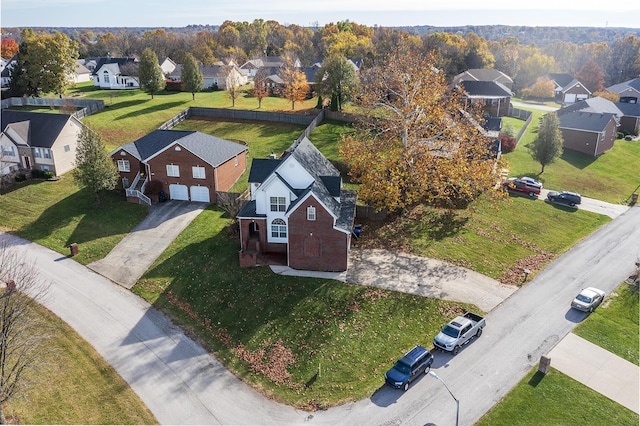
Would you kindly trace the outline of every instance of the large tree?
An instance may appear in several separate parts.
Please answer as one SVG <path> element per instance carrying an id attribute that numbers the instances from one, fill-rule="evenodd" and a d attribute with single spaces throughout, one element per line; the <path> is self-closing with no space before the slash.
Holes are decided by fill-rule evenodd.
<path id="1" fill-rule="evenodd" d="M 100 204 L 100 192 L 104 190 L 110 190 L 114 189 L 119 177 L 116 167 L 106 151 L 105 146 L 99 134 L 84 125 L 78 138 L 78 145 L 76 151 L 75 168 L 73 171 L 73 175 L 79 185 L 83 186 L 96 195 L 96 202 Z"/>
<path id="2" fill-rule="evenodd" d="M 341 111 L 343 102 L 350 100 L 358 86 L 358 80 L 353 65 L 344 56 L 335 55 L 326 59 L 316 74 L 316 80 L 318 84 L 320 94 L 331 99 L 331 109 L 335 111 Z"/>
<path id="3" fill-rule="evenodd" d="M 201 91 L 204 87 L 204 78 L 195 57 L 191 54 L 187 52 L 181 71 L 181 79 L 183 87 L 183 90 L 190 92 L 192 95 L 192 100 L 195 100 L 195 93 Z"/>
<path id="4" fill-rule="evenodd" d="M 253 96 L 258 99 L 258 108 L 261 108 L 261 104 L 263 99 L 269 96 L 270 90 L 268 83 L 267 77 L 269 76 L 269 69 L 265 67 L 261 67 L 256 73 L 254 77 L 254 87 L 252 91 Z"/>
<path id="5" fill-rule="evenodd" d="M 31 30 L 23 30 L 15 66 L 10 69 L 10 86 L 14 95 L 40 96 L 40 94 L 53 92 L 60 95 L 64 93 L 66 87 L 69 83 L 69 76 L 73 74 L 78 54 L 77 43 L 71 40 L 64 34 L 59 32 L 49 33 L 36 33 Z"/>
<path id="6" fill-rule="evenodd" d="M 35 370 L 41 365 L 46 362 L 48 349 L 47 340 L 50 336 L 49 328 L 36 313 L 37 305 L 46 296 L 47 286 L 38 276 L 35 268 L 25 263 L 22 256 L 16 248 L 10 248 L 6 241 L 0 241 L 0 424 L 6 424 L 2 407 L 9 400 L 19 395 L 29 382 L 38 378 L 37 373 L 31 374 L 24 374 L 31 370 Z"/>
<path id="7" fill-rule="evenodd" d="M 165 78 L 159 65 L 158 57 L 150 48 L 146 48 L 142 54 L 138 68 L 138 75 L 140 88 L 147 93 L 150 94 L 152 99 L 154 98 L 154 94 L 164 89 L 166 84 L 165 82 Z"/>
<path id="8" fill-rule="evenodd" d="M 282 81 L 282 87 L 280 91 L 281 96 L 291 102 L 292 110 L 294 110 L 296 102 L 304 100 L 308 94 L 310 90 L 305 74 L 299 69 L 294 66 L 294 62 L 291 57 L 287 57 L 281 69 L 279 74 Z"/>
<path id="9" fill-rule="evenodd" d="M 559 128 L 559 120 L 556 112 L 551 112 L 544 115 L 540 123 L 537 136 L 533 142 L 527 146 L 533 159 L 540 163 L 542 168 L 540 174 L 544 173 L 545 166 L 554 162 L 563 153 L 563 140 L 561 132 Z"/>
<path id="10" fill-rule="evenodd" d="M 465 112 L 461 91 L 449 90 L 444 74 L 434 67 L 431 58 L 411 53 L 403 46 L 399 46 L 387 63 L 367 70 L 362 77 L 362 85 L 357 102 L 366 115 L 362 115 L 355 127 L 355 132 L 344 137 L 339 151 L 350 167 L 350 175 L 360 184 L 359 197 L 376 208 L 395 211 L 421 203 L 430 203 L 441 206 L 452 207 L 463 205 L 494 186 L 496 179 L 494 172 L 495 161 L 490 153 L 492 142 L 479 131 L 480 111 L 470 106 Z"/>
<path id="11" fill-rule="evenodd" d="M 580 82 L 584 84 L 589 91 L 593 92 L 604 91 L 604 83 L 605 79 L 603 70 L 598 64 L 593 61 L 590 61 L 585 64 L 575 76 Z"/>

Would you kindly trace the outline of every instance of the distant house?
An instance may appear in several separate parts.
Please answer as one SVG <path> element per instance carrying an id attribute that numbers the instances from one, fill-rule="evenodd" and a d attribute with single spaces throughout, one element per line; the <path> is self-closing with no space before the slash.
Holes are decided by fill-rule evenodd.
<path id="1" fill-rule="evenodd" d="M 589 98 L 592 93 L 580 82 L 569 74 L 557 73 L 548 74 L 549 79 L 553 81 L 554 85 L 554 95 L 556 102 L 566 105 L 581 101 Z"/>
<path id="2" fill-rule="evenodd" d="M 167 76 L 168 75 L 172 73 L 176 68 L 177 64 L 172 60 L 168 57 L 161 57 L 163 58 L 159 58 L 159 65 L 162 71 L 163 75 Z"/>
<path id="3" fill-rule="evenodd" d="M 10 75 L 12 67 L 17 63 L 15 54 L 12 58 L 6 61 L 3 68 L 0 72 L 0 79 L 1 87 L 4 88 L 8 87 L 10 82 Z"/>
<path id="4" fill-rule="evenodd" d="M 48 171 L 52 172 L 57 176 L 64 174 L 74 167 L 78 136 L 83 124 L 72 115 L 43 113 L 12 110 L 1 110 L 2 128 L 1 140 L 2 150 L 5 154 L 2 159 L 4 164 L 2 168 L 6 171 L 14 171 L 18 169 Z"/>
<path id="5" fill-rule="evenodd" d="M 605 89 L 610 92 L 620 94 L 620 102 L 627 103 L 640 104 L 640 77 L 617 84 L 610 86 Z"/>
<path id="6" fill-rule="evenodd" d="M 230 82 L 237 87 L 247 83 L 247 77 L 241 73 L 237 67 L 226 65 L 204 65 L 200 64 L 199 69 L 203 76 L 204 82 L 204 89 L 215 90 L 228 90 L 227 83 Z M 174 70 L 169 74 L 167 76 L 169 80 L 178 82 L 181 81 L 182 64 L 178 64 Z"/>
<path id="7" fill-rule="evenodd" d="M 490 116 L 497 117 L 508 115 L 512 96 L 512 91 L 500 83 L 492 81 L 484 81 L 466 80 L 460 82 L 458 86 L 462 88 L 465 102 L 473 104 L 479 103 L 483 105 L 484 112 Z"/>
<path id="8" fill-rule="evenodd" d="M 91 81 L 92 71 L 87 68 L 78 60 L 74 68 L 74 72 L 69 76 L 69 80 L 74 83 L 88 82 Z"/>
<path id="9" fill-rule="evenodd" d="M 105 57 L 107 58 L 99 58 L 92 74 L 94 86 L 104 89 L 134 89 L 139 88 L 139 82 L 137 76 L 137 63 L 134 57 L 118 58 Z"/>
<path id="10" fill-rule="evenodd" d="M 343 190 L 340 173 L 317 149 L 308 139 L 304 139 L 294 145 L 280 158 L 254 159 L 249 174 L 250 200 L 237 216 L 239 220 L 241 251 L 239 255 L 241 268 L 266 264 L 283 264 L 295 269 L 323 271 L 346 271 L 355 213 L 356 196 L 355 192 Z"/>
<path id="11" fill-rule="evenodd" d="M 494 69 L 470 69 L 452 78 L 452 83 L 454 86 L 458 85 L 462 82 L 471 81 L 481 81 L 498 83 L 505 87 L 510 91 L 513 90 L 513 80 L 509 76 L 502 72 Z"/>
<path id="12" fill-rule="evenodd" d="M 162 190 L 172 199 L 205 202 L 216 202 L 216 192 L 229 190 L 246 169 L 248 148 L 243 145 L 195 131 L 156 130 L 151 133 L 135 141 L 122 146 L 109 153 L 117 167 L 120 177 L 119 187 L 127 189 L 127 201 L 138 203 L 150 181 L 160 181 Z"/>
<path id="13" fill-rule="evenodd" d="M 261 57 L 255 58 L 244 63 L 239 69 L 246 71 L 250 77 L 254 77 L 259 69 L 264 67 L 273 68 L 271 67 L 279 68 L 283 66 L 285 62 L 285 58 L 278 56 L 265 56 Z M 298 58 L 296 58 L 294 62 L 294 66 L 298 68 L 302 66 Z"/>

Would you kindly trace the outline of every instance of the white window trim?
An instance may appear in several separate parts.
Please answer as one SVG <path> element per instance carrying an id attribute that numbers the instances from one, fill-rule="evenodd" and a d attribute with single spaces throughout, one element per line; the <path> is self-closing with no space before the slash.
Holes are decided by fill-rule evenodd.
<path id="1" fill-rule="evenodd" d="M 170 164 L 168 165 L 166 165 L 167 176 L 170 177 L 180 177 L 179 165 Z"/>
<path id="2" fill-rule="evenodd" d="M 275 197 L 271 196 L 269 201 L 270 207 L 270 211 L 275 212 L 285 212 L 286 210 L 286 198 L 284 197 Z M 282 203 L 279 202 L 282 201 Z M 274 202 L 275 199 L 275 204 Z"/>
<path id="3" fill-rule="evenodd" d="M 206 179 L 206 174 L 205 167 L 197 166 L 192 166 L 192 174 L 194 179 Z"/>
<path id="4" fill-rule="evenodd" d="M 315 221 L 317 216 L 316 215 L 316 209 L 314 206 L 310 206 L 308 207 L 307 208 L 307 220 L 310 221 Z"/>
<path id="5" fill-rule="evenodd" d="M 129 160 L 117 160 L 118 170 L 120 172 L 130 172 L 130 164 Z"/>
<path id="6" fill-rule="evenodd" d="M 287 226 L 286 222 L 282 218 L 277 218 L 271 221 L 270 228 L 270 237 L 273 239 L 278 239 L 282 240 L 287 238 L 287 232 L 288 234 Z M 274 235 L 275 232 L 278 235 Z"/>

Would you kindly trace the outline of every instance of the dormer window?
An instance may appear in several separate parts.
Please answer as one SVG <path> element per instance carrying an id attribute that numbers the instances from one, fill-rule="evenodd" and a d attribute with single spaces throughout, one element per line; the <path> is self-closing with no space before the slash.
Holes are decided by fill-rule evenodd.
<path id="1" fill-rule="evenodd" d="M 275 212 L 285 212 L 286 210 L 286 201 L 285 197 L 270 197 L 270 211 Z"/>

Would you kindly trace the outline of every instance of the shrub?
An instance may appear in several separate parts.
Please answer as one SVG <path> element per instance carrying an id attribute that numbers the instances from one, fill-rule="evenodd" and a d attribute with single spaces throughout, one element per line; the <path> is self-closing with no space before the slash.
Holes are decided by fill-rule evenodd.
<path id="1" fill-rule="evenodd" d="M 171 81 L 166 81 L 165 89 L 163 89 L 167 92 L 178 92 L 182 91 L 182 84 L 181 82 Z"/>
<path id="2" fill-rule="evenodd" d="M 15 181 L 17 182 L 21 182 L 26 180 L 26 175 L 22 173 L 15 175 Z"/>
<path id="3" fill-rule="evenodd" d="M 632 136 L 628 135 L 626 137 L 625 135 L 625 139 L 626 141 L 630 141 L 632 140 Z"/>
<path id="4" fill-rule="evenodd" d="M 163 189 L 163 185 L 161 181 L 155 180 L 150 180 L 146 185 L 145 190 L 145 194 L 148 195 L 158 195 Z"/>
<path id="5" fill-rule="evenodd" d="M 501 143 L 502 153 L 506 154 L 514 151 L 516 146 L 516 142 L 514 137 L 509 136 L 505 134 L 501 134 L 500 137 Z"/>
<path id="6" fill-rule="evenodd" d="M 618 133 L 617 131 L 617 137 L 615 138 L 619 139 L 623 139 L 625 135 L 624 134 L 624 133 L 619 131 Z"/>
<path id="7" fill-rule="evenodd" d="M 44 178 L 44 174 L 45 172 L 41 170 L 37 169 L 33 169 L 32 172 L 32 177 L 35 178 Z"/>
<path id="8" fill-rule="evenodd" d="M 53 179 L 55 176 L 53 172 L 49 171 L 45 171 L 42 173 L 43 175 L 42 177 L 45 179 Z"/>

